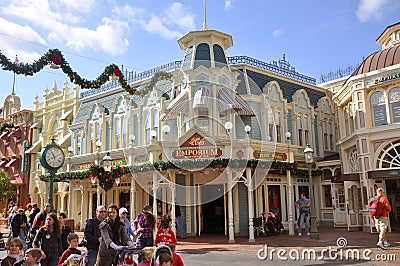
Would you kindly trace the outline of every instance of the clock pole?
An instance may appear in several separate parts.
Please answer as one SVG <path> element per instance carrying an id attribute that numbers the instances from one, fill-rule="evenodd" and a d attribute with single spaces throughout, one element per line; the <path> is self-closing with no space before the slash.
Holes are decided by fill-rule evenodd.
<path id="1" fill-rule="evenodd" d="M 49 189 L 48 198 L 48 202 L 51 206 L 52 211 L 54 209 L 53 202 L 53 184 L 54 180 L 55 172 L 51 171 L 49 171 Z"/>

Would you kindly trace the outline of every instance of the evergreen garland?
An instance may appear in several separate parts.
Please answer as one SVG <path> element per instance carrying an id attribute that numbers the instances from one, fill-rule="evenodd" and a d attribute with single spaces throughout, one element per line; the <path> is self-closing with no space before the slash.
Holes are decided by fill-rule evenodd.
<path id="1" fill-rule="evenodd" d="M 0 64 L 3 70 L 12 71 L 16 74 L 21 75 L 30 76 L 42 70 L 46 66 L 52 64 L 58 65 L 69 78 L 71 82 L 78 85 L 83 89 L 95 89 L 99 88 L 104 84 L 109 81 L 109 77 L 113 75 L 117 77 L 121 87 L 132 95 L 138 95 L 142 96 L 154 87 L 155 83 L 159 80 L 164 79 L 170 80 L 171 74 L 160 71 L 160 72 L 155 73 L 149 83 L 145 87 L 144 91 L 137 92 L 137 88 L 131 87 L 127 82 L 123 74 L 117 65 L 113 64 L 106 66 L 103 72 L 95 80 L 88 80 L 82 77 L 70 67 L 69 63 L 65 59 L 62 53 L 57 49 L 49 49 L 39 60 L 35 60 L 32 64 L 22 63 L 12 63 L 0 50 Z"/>
<path id="2" fill-rule="evenodd" d="M 114 183 L 116 178 L 121 178 L 124 174 L 131 173 L 136 173 L 150 171 L 154 170 L 163 171 L 170 169 L 188 169 L 193 170 L 206 168 L 219 169 L 221 170 L 227 167 L 242 169 L 246 167 L 254 168 L 258 167 L 265 168 L 270 168 L 270 172 L 283 175 L 286 174 L 286 170 L 290 170 L 292 175 L 308 177 L 308 170 L 304 169 L 299 169 L 297 162 L 292 163 L 276 161 L 234 159 L 220 158 L 214 160 L 210 159 L 180 160 L 168 161 L 159 161 L 152 163 L 148 163 L 131 166 L 113 167 L 112 172 L 105 172 L 103 166 L 93 165 L 92 164 L 89 170 L 78 172 L 61 173 L 56 175 L 54 179 L 55 182 L 67 182 L 70 180 L 81 180 L 93 177 L 97 178 L 101 187 L 106 190 L 110 189 Z M 318 169 L 312 169 L 312 175 L 315 176 L 321 175 L 322 171 Z M 49 176 L 41 175 L 40 180 L 47 182 L 49 181 Z"/>

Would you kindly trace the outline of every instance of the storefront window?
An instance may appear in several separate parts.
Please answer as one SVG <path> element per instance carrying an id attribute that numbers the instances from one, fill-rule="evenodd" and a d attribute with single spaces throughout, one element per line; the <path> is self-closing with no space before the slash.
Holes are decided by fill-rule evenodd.
<path id="1" fill-rule="evenodd" d="M 387 116 L 385 103 L 384 96 L 383 92 L 379 91 L 377 91 L 371 95 L 371 109 L 373 120 L 374 127 L 375 126 L 379 126 L 387 124 Z"/>
<path id="2" fill-rule="evenodd" d="M 329 185 L 323 185 L 323 189 L 324 195 L 323 194 L 324 199 L 324 203 L 323 201 L 324 207 L 329 208 L 327 207 L 332 207 L 332 201 L 331 186 Z"/>
<path id="3" fill-rule="evenodd" d="M 400 122 L 400 86 L 399 88 L 395 88 L 391 90 L 389 94 L 390 106 L 391 115 L 392 121 L 393 123 L 397 123 Z"/>

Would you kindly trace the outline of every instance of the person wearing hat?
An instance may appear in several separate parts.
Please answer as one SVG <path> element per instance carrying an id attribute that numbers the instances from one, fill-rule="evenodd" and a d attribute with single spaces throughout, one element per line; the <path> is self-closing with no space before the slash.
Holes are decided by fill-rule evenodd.
<path id="1" fill-rule="evenodd" d="M 18 208 L 16 213 L 12 219 L 11 225 L 12 227 L 12 236 L 15 237 L 19 237 L 23 242 L 23 246 L 24 252 L 27 248 L 26 241 L 26 235 L 28 227 L 28 223 L 27 218 L 24 212 L 25 212 L 24 208 L 25 207 L 22 206 L 18 207 Z"/>
<path id="2" fill-rule="evenodd" d="M 155 228 L 156 223 L 154 215 L 152 213 L 152 207 L 149 205 L 147 205 L 143 208 L 142 213 L 138 214 L 134 222 L 133 221 L 133 225 L 135 232 L 138 236 L 138 243 L 139 241 L 142 248 L 147 247 L 152 247 L 153 245 L 153 232 Z M 141 261 L 141 254 L 139 254 L 138 260 Z"/>
<path id="3" fill-rule="evenodd" d="M 128 211 L 125 207 L 121 207 L 119 210 L 119 215 L 122 223 L 123 221 L 125 224 L 128 235 L 132 235 L 130 236 L 135 237 L 135 233 L 134 233 L 130 224 L 130 222 L 128 218 L 127 219 Z"/>

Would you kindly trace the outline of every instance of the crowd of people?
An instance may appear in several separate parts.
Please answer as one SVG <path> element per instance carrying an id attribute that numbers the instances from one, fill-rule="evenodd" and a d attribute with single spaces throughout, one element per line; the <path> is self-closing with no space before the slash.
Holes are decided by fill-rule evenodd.
<path id="1" fill-rule="evenodd" d="M 120 252 L 125 249 L 134 248 L 138 256 L 138 264 L 129 255 L 125 259 L 124 264 L 144 266 L 152 265 L 169 266 L 179 266 L 184 265 L 180 256 L 175 252 L 177 243 L 175 234 L 170 227 L 171 218 L 161 220 L 161 225 L 157 229 L 157 221 L 149 204 L 137 215 L 132 225 L 127 217 L 129 213 L 125 207 L 120 208 L 112 203 L 109 207 L 97 206 L 95 217 L 87 220 L 84 229 L 84 240 L 79 242 L 79 237 L 65 222 L 66 214 L 53 211 L 50 204 L 46 204 L 42 212 L 36 204 L 29 204 L 25 207 L 12 207 L 8 217 L 10 234 L 7 243 L 7 257 L 1 261 L 1 266 L 26 265 L 56 266 L 71 265 L 103 266 L 110 265 L 118 265 Z M 181 231 L 182 237 L 186 237 L 185 233 Z M 153 264 L 156 260 L 158 264 Z"/>

